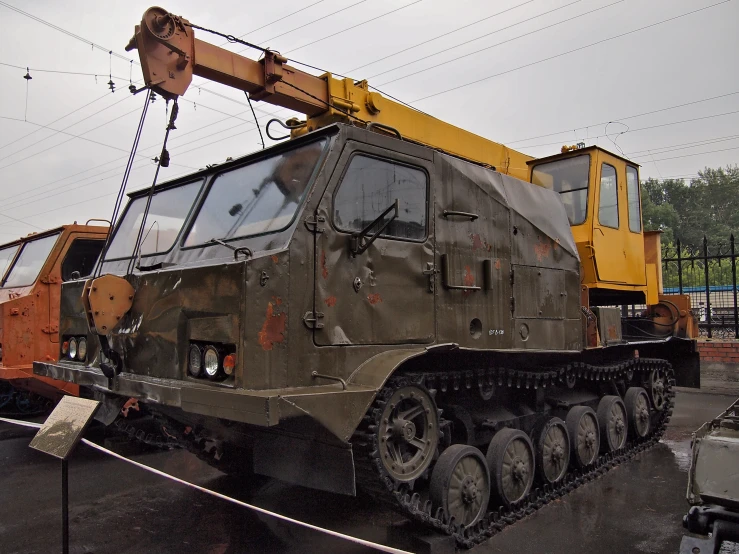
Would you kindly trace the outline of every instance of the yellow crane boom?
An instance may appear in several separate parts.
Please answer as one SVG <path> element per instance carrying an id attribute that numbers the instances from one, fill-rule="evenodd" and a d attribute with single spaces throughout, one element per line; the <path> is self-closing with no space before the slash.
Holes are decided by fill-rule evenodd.
<path id="1" fill-rule="evenodd" d="M 265 49 L 263 59 L 256 61 L 195 38 L 195 31 L 190 21 L 153 6 L 146 11 L 126 50 L 138 49 L 146 85 L 166 98 L 175 98 L 185 93 L 195 75 L 244 91 L 254 100 L 264 101 L 305 114 L 307 124 L 293 134 L 308 132 L 338 121 L 389 127 L 399 132 L 404 139 L 420 143 L 475 162 L 491 166 L 499 171 L 524 180 L 530 178 L 527 162 L 533 158 L 423 113 L 370 90 L 367 81 L 355 81 L 351 78 L 337 79 L 329 73 L 315 76 L 286 64 L 288 60 L 277 52 Z"/>

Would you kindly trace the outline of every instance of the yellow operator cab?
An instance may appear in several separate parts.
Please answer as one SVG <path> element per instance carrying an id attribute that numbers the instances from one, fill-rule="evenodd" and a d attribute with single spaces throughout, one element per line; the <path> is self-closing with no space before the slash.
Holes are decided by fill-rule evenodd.
<path id="1" fill-rule="evenodd" d="M 582 284 L 591 305 L 656 303 L 660 292 L 659 279 L 659 234 L 644 233 L 642 226 L 638 164 L 599 147 L 565 147 L 560 154 L 528 161 L 531 182 L 559 193 L 569 219 L 582 264 Z"/>

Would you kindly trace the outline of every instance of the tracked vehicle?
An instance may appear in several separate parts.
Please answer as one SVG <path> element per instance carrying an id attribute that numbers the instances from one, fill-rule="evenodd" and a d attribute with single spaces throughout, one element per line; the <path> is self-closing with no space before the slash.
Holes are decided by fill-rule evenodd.
<path id="1" fill-rule="evenodd" d="M 99 277 L 64 284 L 61 320 L 67 333 L 88 335 L 87 359 L 35 363 L 35 373 L 89 387 L 111 413 L 132 397 L 146 404 L 185 445 L 224 471 L 267 476 L 352 496 L 360 488 L 392 502 L 402 513 L 455 535 L 462 546 L 474 545 L 520 515 L 560 495 L 656 440 L 670 416 L 674 385 L 699 386 L 694 322 L 688 297 L 662 295 L 659 234 L 642 231 L 637 165 L 597 147 L 566 149 L 562 154 L 537 160 L 385 98 L 361 82 L 300 72 L 268 49 L 259 63 L 195 39 L 193 25 L 156 7 L 147 11 L 130 46 L 138 48 L 147 85 L 170 99 L 184 93 L 194 73 L 243 90 L 255 98 L 304 112 L 307 120 L 286 122 L 293 139 L 270 148 L 131 195 L 103 260 Z M 141 229 L 147 229 L 139 258 L 132 263 Z M 635 316 L 621 311 L 624 304 L 643 304 Z"/>
<path id="2" fill-rule="evenodd" d="M 33 360 L 55 361 L 62 354 L 69 356 L 69 342 L 65 346 L 59 342 L 59 320 L 62 281 L 89 275 L 103 247 L 109 227 L 86 225 L 67 225 L 40 233 L 35 233 L 0 247 L 0 414 L 23 415 L 37 412 L 66 394 L 78 395 L 78 385 L 33 375 Z M 82 333 L 72 344 L 74 356 L 81 354 L 86 346 L 86 334 Z M 76 342 L 82 337 L 81 346 Z"/>

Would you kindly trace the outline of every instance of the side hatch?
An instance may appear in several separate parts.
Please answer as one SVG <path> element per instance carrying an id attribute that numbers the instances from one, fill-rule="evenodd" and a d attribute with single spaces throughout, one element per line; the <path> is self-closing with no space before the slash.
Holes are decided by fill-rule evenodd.
<path id="1" fill-rule="evenodd" d="M 315 256 L 315 343 L 321 345 L 431 343 L 435 337 L 433 280 L 434 276 L 434 222 L 429 215 L 434 175 L 433 152 L 428 152 L 426 159 L 348 140 L 315 215 L 317 224 Z M 421 148 L 418 155 L 427 154 Z M 395 139 L 384 139 L 395 144 Z"/>

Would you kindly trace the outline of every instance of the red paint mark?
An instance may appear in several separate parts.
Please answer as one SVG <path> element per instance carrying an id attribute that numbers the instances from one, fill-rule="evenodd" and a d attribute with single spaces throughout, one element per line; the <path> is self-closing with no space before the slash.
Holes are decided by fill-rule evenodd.
<path id="1" fill-rule="evenodd" d="M 269 302 L 267 307 L 265 320 L 261 330 L 258 334 L 258 340 L 263 350 L 268 351 L 273 349 L 274 343 L 282 343 L 284 340 L 284 333 L 286 318 L 286 313 L 275 314 L 272 302 Z"/>
<path id="2" fill-rule="evenodd" d="M 327 280 L 328 274 L 328 270 L 326 264 L 326 254 L 324 250 L 322 250 L 321 253 L 320 259 L 320 263 L 322 271 L 322 277 Z"/>
<path id="3" fill-rule="evenodd" d="M 498 258 L 496 258 L 494 265 L 496 270 L 502 269 L 501 268 L 501 260 Z"/>
<path id="4" fill-rule="evenodd" d="M 330 296 L 324 300 L 325 304 L 329 307 L 333 307 L 335 306 L 337 302 L 337 298 L 334 296 Z"/>
<path id="5" fill-rule="evenodd" d="M 534 250 L 536 255 L 539 262 L 542 262 L 544 258 L 546 258 L 550 255 L 551 245 L 548 241 L 539 238 L 538 244 L 534 245 Z"/>
<path id="6" fill-rule="evenodd" d="M 470 237 L 472 240 L 472 248 L 473 250 L 477 250 L 481 248 L 483 248 L 483 242 L 481 239 L 479 234 L 471 234 Z"/>
<path id="7" fill-rule="evenodd" d="M 463 278 L 463 282 L 465 286 L 474 286 L 475 282 L 475 278 L 473 274 L 470 266 L 465 266 L 464 276 Z"/>
<path id="8" fill-rule="evenodd" d="M 275 303 L 277 306 L 281 305 L 283 301 L 282 300 L 280 297 L 273 296 L 272 299 Z"/>
<path id="9" fill-rule="evenodd" d="M 273 263 L 277 264 L 279 259 L 277 255 L 272 255 L 271 258 L 273 262 Z"/>
<path id="10" fill-rule="evenodd" d="M 133 398 L 129 398 L 124 405 L 121 410 L 121 414 L 124 418 L 128 416 L 129 409 L 130 410 L 140 411 L 140 407 L 139 407 L 137 399 Z"/>
<path id="11" fill-rule="evenodd" d="M 367 298 L 371 305 L 374 305 L 383 301 L 382 300 L 380 293 L 375 293 L 373 294 L 369 294 Z"/>

